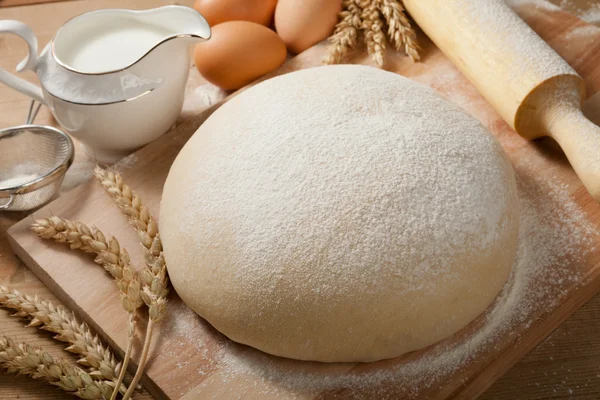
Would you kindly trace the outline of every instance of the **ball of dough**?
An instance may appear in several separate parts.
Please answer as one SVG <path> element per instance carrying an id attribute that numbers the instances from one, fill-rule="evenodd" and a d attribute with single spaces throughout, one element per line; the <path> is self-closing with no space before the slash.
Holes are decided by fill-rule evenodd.
<path id="1" fill-rule="evenodd" d="M 515 256 L 518 225 L 518 207 L 514 172 L 499 143 L 480 123 L 421 84 L 388 72 L 361 66 L 328 66 L 294 72 L 262 82 L 230 100 L 209 117 L 179 153 L 167 177 L 161 207 L 160 226 L 169 275 L 178 294 L 196 312 L 229 338 L 278 356 L 327 362 L 370 361 L 391 358 L 439 341 L 460 330 L 487 308 L 506 282 Z"/>

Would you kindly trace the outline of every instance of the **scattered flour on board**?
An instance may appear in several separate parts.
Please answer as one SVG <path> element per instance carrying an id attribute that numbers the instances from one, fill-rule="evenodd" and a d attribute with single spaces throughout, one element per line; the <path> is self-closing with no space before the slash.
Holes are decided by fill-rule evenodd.
<path id="1" fill-rule="evenodd" d="M 180 300 L 169 303 L 167 316 L 162 324 L 164 332 L 167 337 L 178 338 L 180 339 L 176 346 L 181 348 L 190 344 L 194 346 L 196 352 L 200 352 L 207 356 L 207 341 L 210 336 L 208 330 L 210 329 L 206 323 L 192 310 L 188 307 Z M 194 333 L 193 337 L 189 335 L 191 331 Z"/>
<path id="2" fill-rule="evenodd" d="M 592 25 L 583 25 L 574 28 L 566 33 L 563 37 L 566 40 L 579 40 L 598 35 L 600 32 L 600 27 Z"/>
<path id="3" fill-rule="evenodd" d="M 588 7 L 578 7 L 574 6 L 573 0 L 561 0 L 560 6 L 568 10 L 572 10 L 572 12 L 580 18 L 587 22 L 591 24 L 600 25 L 600 3 L 596 3 L 592 4 Z"/>
<path id="4" fill-rule="evenodd" d="M 520 335 L 541 315 L 552 312 L 560 303 L 561 297 L 582 279 L 584 272 L 577 268 L 591 250 L 589 246 L 598 239 L 598 233 L 587 221 L 579 206 L 572 201 L 568 193 L 568 187 L 533 177 L 527 162 L 516 165 L 521 215 L 518 252 L 509 281 L 493 305 L 477 320 L 456 336 L 431 347 L 423 352 L 410 354 L 399 360 L 391 360 L 370 364 L 367 371 L 362 371 L 360 366 L 352 369 L 346 364 L 293 363 L 227 341 L 218 352 L 217 359 L 225 397 L 238 398 L 247 388 L 240 387 L 241 380 L 258 395 L 275 398 L 282 396 L 296 398 L 332 390 L 338 391 L 330 397 L 365 399 L 378 398 L 417 397 L 428 389 L 446 385 L 449 377 L 479 360 L 489 361 L 496 354 L 519 340 Z M 312 371 L 306 372 L 309 364 Z"/>
<path id="5" fill-rule="evenodd" d="M 182 109 L 182 114 L 184 115 L 190 113 L 196 114 L 206 109 L 225 98 L 229 93 L 210 83 L 206 83 L 196 87 L 187 87 L 184 103 Z"/>
<path id="6" fill-rule="evenodd" d="M 596 3 L 589 9 L 583 12 L 580 17 L 585 21 L 592 24 L 600 26 L 600 3 Z"/>
<path id="7" fill-rule="evenodd" d="M 506 2 L 509 6 L 513 7 L 523 5 L 532 5 L 541 10 L 550 11 L 558 11 L 562 9 L 554 4 L 553 4 L 546 0 L 507 0 Z"/>
<path id="8" fill-rule="evenodd" d="M 138 161 L 138 157 L 136 153 L 133 153 L 128 156 L 122 159 L 116 163 L 113 167 L 118 170 L 120 171 L 124 169 L 129 169 L 133 167 L 137 164 Z"/>

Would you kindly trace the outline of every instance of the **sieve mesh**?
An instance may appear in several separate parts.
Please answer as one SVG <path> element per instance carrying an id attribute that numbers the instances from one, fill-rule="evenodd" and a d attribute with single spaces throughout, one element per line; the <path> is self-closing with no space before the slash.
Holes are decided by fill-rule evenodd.
<path id="1" fill-rule="evenodd" d="M 13 198 L 6 210 L 20 211 L 34 209 L 48 202 L 57 192 L 64 178 L 64 173 L 73 160 L 73 146 L 69 136 L 53 128 L 33 125 L 24 125 L 19 127 L 11 128 L 0 131 L 0 208 L 9 202 L 12 195 Z"/>

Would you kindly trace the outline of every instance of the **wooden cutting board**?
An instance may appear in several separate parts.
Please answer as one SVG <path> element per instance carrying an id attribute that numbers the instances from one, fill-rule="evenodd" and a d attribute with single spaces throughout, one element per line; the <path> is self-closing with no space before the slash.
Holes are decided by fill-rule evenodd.
<path id="1" fill-rule="evenodd" d="M 277 377 L 257 379 L 250 373 L 231 374 L 231 370 L 224 367 L 223 348 L 236 355 L 256 352 L 244 346 L 231 343 L 188 309 L 173 292 L 170 298 L 167 317 L 161 325 L 143 383 L 157 398 L 333 398 L 394 398 L 424 396 L 435 398 L 471 398 L 480 394 L 580 306 L 600 289 L 600 239 L 581 244 L 586 255 L 572 268 L 585 272 L 577 283 L 557 283 L 565 295 L 558 303 L 532 310 L 529 324 L 517 327 L 514 332 L 477 357 L 469 367 L 442 373 L 434 385 L 412 388 L 408 391 L 396 387 L 376 384 L 331 391 L 278 386 Z M 47 286 L 68 306 L 80 315 L 121 354 L 126 341 L 125 314 L 120 305 L 112 279 L 87 256 L 66 250 L 63 246 L 41 241 L 27 230 L 33 219 L 53 214 L 95 225 L 106 233 L 115 235 L 130 252 L 134 261 L 141 262 L 141 253 L 136 237 L 124 218 L 97 184 L 91 181 L 53 202 L 11 228 L 9 234 L 14 250 Z M 385 68 L 429 85 L 482 121 L 500 141 L 514 164 L 526 159 L 528 167 L 522 172 L 530 177 L 562 185 L 571 199 L 580 206 L 587 220 L 596 228 L 600 227 L 600 206 L 592 201 L 560 152 L 549 140 L 533 143 L 525 141 L 510 129 L 440 52 L 421 34 L 423 62 L 415 63 L 400 55 L 391 55 Z M 600 120 L 600 74 L 600 30 L 562 11 L 532 3 L 524 3 L 515 7 L 520 15 L 585 78 L 588 91 L 588 117 L 596 122 Z M 140 195 L 153 213 L 157 216 L 162 187 L 171 163 L 181 147 L 216 107 L 194 117 L 183 120 L 170 132 L 123 161 L 118 167 L 126 180 Z M 265 362 L 302 372 L 347 374 L 396 367 L 408 361 L 427 356 L 427 349 L 399 359 L 370 364 L 348 364 L 326 365 L 286 360 L 265 356 Z M 293 58 L 272 75 L 319 65 L 326 48 L 320 44 Z M 352 62 L 371 64 L 362 50 Z M 141 320 L 139 330 L 145 328 Z"/>

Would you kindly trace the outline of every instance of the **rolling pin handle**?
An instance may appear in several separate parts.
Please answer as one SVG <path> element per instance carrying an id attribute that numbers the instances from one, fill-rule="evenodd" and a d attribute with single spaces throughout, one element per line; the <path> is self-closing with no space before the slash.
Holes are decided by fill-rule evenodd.
<path id="1" fill-rule="evenodd" d="M 593 199 L 600 203 L 600 127 L 596 125 L 584 116 L 582 112 L 579 108 L 569 107 L 554 113 L 548 127 L 549 134 L 557 141 L 563 150 L 572 166 Z"/>

